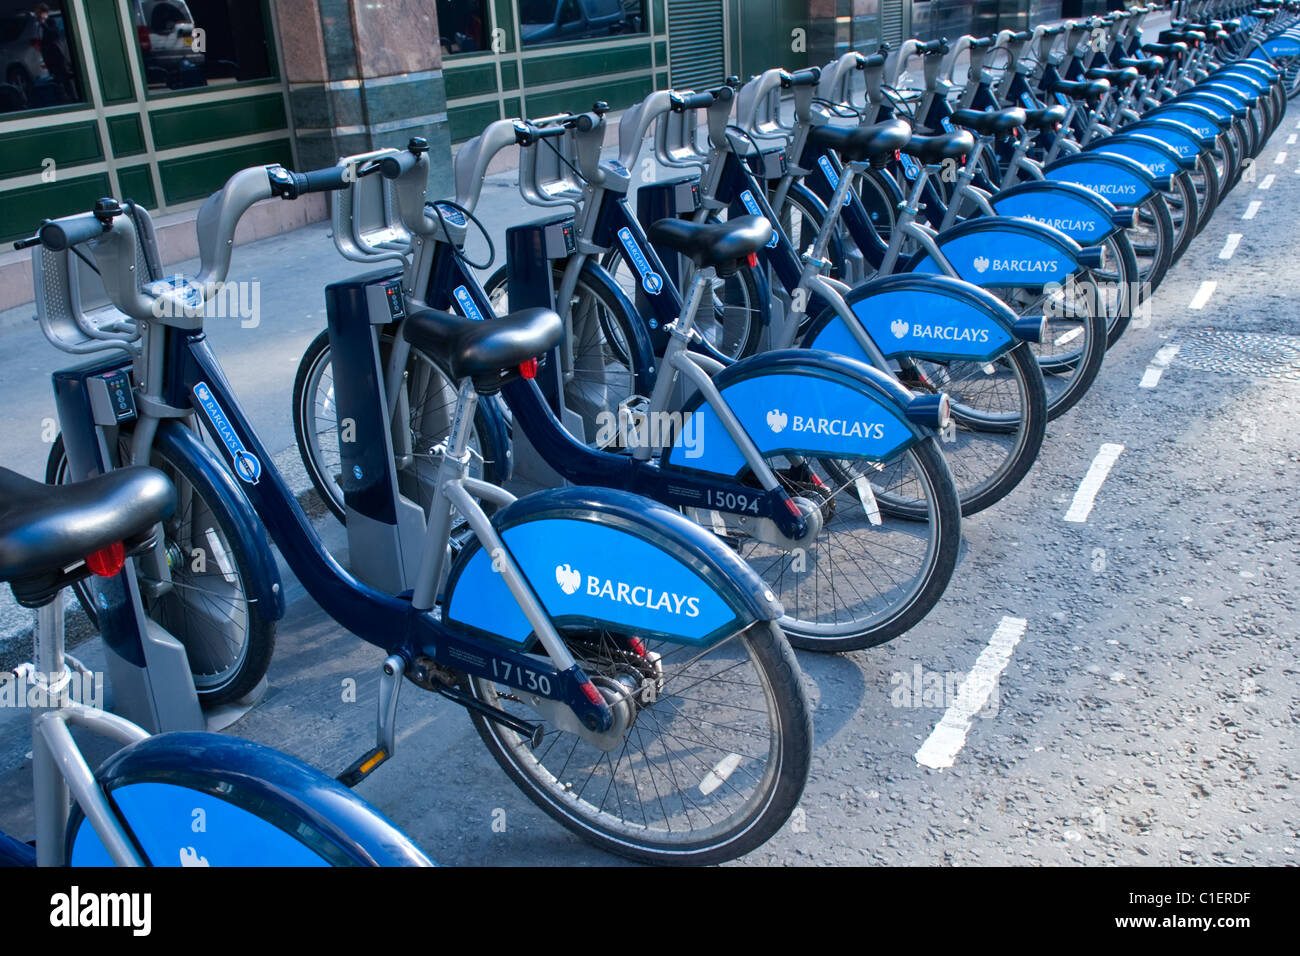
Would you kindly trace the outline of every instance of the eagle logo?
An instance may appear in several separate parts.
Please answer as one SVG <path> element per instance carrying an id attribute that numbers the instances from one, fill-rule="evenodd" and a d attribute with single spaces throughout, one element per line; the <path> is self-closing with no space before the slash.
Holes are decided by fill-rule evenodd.
<path id="1" fill-rule="evenodd" d="M 581 573 L 567 564 L 556 567 L 556 579 L 557 583 L 566 595 L 573 595 L 578 589 L 581 582 Z"/>
<path id="2" fill-rule="evenodd" d="M 976 270 L 981 274 L 987 271 L 990 264 L 989 259 L 983 256 L 980 256 L 974 259 L 973 264 Z"/>
<path id="3" fill-rule="evenodd" d="M 908 323 L 904 320 L 900 319 L 895 319 L 890 326 L 892 332 L 896 338 L 901 339 L 906 335 L 909 327 Z"/>
<path id="4" fill-rule="evenodd" d="M 771 430 L 775 433 L 780 433 L 786 426 L 788 419 L 787 415 L 774 408 L 766 414 L 766 420 Z"/>

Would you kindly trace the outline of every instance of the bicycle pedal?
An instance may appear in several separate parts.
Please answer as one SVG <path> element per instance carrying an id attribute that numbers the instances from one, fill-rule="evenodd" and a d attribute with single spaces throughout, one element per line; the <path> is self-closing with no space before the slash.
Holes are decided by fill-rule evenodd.
<path id="1" fill-rule="evenodd" d="M 390 754 L 381 748 L 376 747 L 361 756 L 348 768 L 336 777 L 337 781 L 352 789 L 390 758 Z"/>

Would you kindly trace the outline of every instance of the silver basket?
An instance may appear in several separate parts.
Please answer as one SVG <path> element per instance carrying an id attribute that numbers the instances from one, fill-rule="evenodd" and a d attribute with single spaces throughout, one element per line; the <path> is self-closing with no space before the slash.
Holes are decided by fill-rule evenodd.
<path id="1" fill-rule="evenodd" d="M 402 222 L 394 190 L 394 183 L 380 175 L 370 175 L 352 181 L 348 187 L 334 192 L 331 198 L 332 237 L 337 250 L 348 260 L 366 263 L 394 260 L 407 264 L 413 238 Z M 342 158 L 337 165 L 348 166 L 355 170 L 375 159 L 400 153 L 398 149 L 387 148 Z"/>

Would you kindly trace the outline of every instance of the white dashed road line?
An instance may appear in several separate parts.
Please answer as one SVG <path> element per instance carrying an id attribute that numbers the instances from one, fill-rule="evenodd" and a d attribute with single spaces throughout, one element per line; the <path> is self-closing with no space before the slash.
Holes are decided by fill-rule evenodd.
<path id="1" fill-rule="evenodd" d="M 1211 297 L 1217 286 L 1217 282 L 1210 280 L 1205 280 L 1203 282 L 1189 305 L 1189 309 L 1196 310 L 1203 309 Z"/>
<path id="2" fill-rule="evenodd" d="M 1255 217 L 1262 205 L 1262 201 L 1255 200 L 1250 202 L 1242 218 L 1245 220 L 1251 220 Z"/>
<path id="3" fill-rule="evenodd" d="M 1258 188 L 1261 190 L 1269 190 L 1275 180 L 1275 174 L 1269 174 L 1260 182 Z"/>
<path id="4" fill-rule="evenodd" d="M 952 768 L 957 754 L 963 748 L 974 718 L 985 705 L 995 688 L 999 677 L 1009 662 L 1014 649 L 1027 630 L 1027 620 L 1004 615 L 992 636 L 958 689 L 957 698 L 948 709 L 915 755 L 917 764 L 934 769 Z"/>
<path id="5" fill-rule="evenodd" d="M 1281 165 L 1286 159 L 1287 155 L 1287 151 L 1280 151 L 1276 156 L 1274 161 L 1276 165 Z"/>
<path id="6" fill-rule="evenodd" d="M 1293 145 L 1297 143 L 1297 140 L 1300 134 L 1293 133 L 1289 135 L 1286 141 L 1286 145 Z"/>
<path id="7" fill-rule="evenodd" d="M 1223 248 L 1219 254 L 1219 258 L 1225 260 L 1231 259 L 1239 243 L 1243 237 L 1242 234 L 1229 234 Z"/>
<path id="8" fill-rule="evenodd" d="M 1168 367 L 1171 361 L 1181 347 L 1175 344 L 1162 347 L 1156 354 L 1145 371 L 1139 384 L 1143 388 L 1155 388 L 1159 382 L 1164 369 Z"/>
<path id="9" fill-rule="evenodd" d="M 1080 484 L 1064 517 L 1066 522 L 1081 523 L 1086 522 L 1100 489 L 1125 446 L 1121 444 L 1106 443 L 1101 446 L 1100 450 Z"/>

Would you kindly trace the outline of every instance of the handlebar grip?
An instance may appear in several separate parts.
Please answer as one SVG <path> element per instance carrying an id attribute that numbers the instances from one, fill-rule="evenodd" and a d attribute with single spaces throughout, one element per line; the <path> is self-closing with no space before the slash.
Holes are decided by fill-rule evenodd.
<path id="1" fill-rule="evenodd" d="M 683 95 L 675 93 L 671 94 L 671 108 L 673 112 L 680 113 L 689 110 L 705 108 L 713 105 L 717 98 L 712 91 L 706 91 L 693 92 L 688 95 Z"/>
<path id="2" fill-rule="evenodd" d="M 715 102 L 729 103 L 735 98 L 735 89 L 729 85 L 724 85 L 711 91 L 715 97 Z"/>
<path id="3" fill-rule="evenodd" d="M 789 88 L 815 85 L 820 81 L 821 69 L 815 66 L 790 73 L 782 78 L 782 87 Z"/>
<path id="4" fill-rule="evenodd" d="M 413 153 L 408 150 L 404 150 L 394 155 L 385 156 L 378 160 L 379 172 L 384 178 L 392 180 L 399 178 L 402 174 L 411 170 L 418 164 L 420 158 L 419 154 Z"/>
<path id="5" fill-rule="evenodd" d="M 355 172 L 350 170 L 348 166 L 335 166 L 311 171 L 301 174 L 297 174 L 299 195 L 308 193 L 332 191 L 346 188 L 355 177 Z"/>
<path id="6" fill-rule="evenodd" d="M 529 147 L 544 139 L 562 137 L 567 131 L 567 127 L 563 125 L 554 125 L 540 126 L 525 122 L 519 122 L 515 124 L 516 144 L 522 147 Z"/>
<path id="7" fill-rule="evenodd" d="M 42 245 L 53 251 L 64 251 L 72 246 L 101 236 L 106 230 L 106 225 L 92 213 L 83 213 L 43 223 L 38 232 L 38 237 Z"/>

